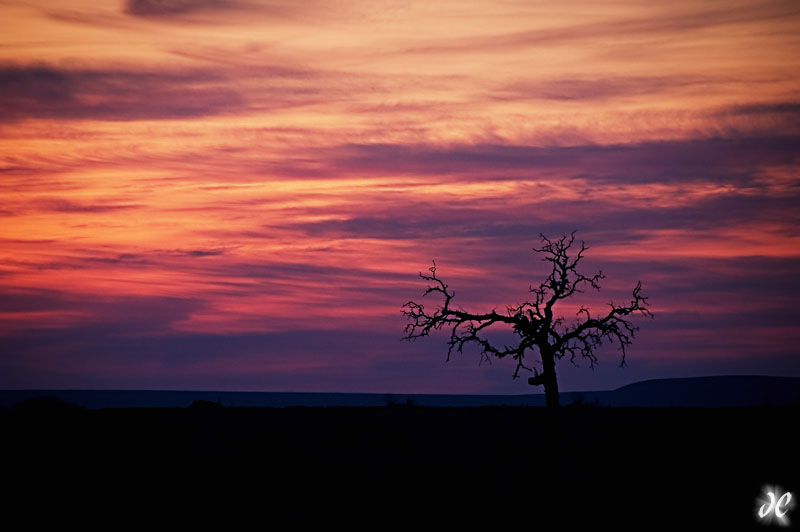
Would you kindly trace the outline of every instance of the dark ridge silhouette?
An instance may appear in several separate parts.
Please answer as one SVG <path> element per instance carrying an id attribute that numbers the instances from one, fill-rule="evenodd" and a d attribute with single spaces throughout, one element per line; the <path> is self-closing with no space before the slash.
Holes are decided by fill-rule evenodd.
<path id="1" fill-rule="evenodd" d="M 658 379 L 636 382 L 611 391 L 583 392 L 574 392 L 566 394 L 568 403 L 582 405 L 629 407 L 684 407 L 707 408 L 735 407 L 784 406 L 800 405 L 800 378 L 794 377 L 759 376 L 706 376 L 702 377 Z"/>
<path id="2" fill-rule="evenodd" d="M 800 378 L 763 376 L 707 376 L 703 377 L 672 379 L 660 379 L 637 382 L 614 390 L 610 405 L 672 407 L 670 406 L 725 407 L 777 406 L 800 404 Z"/>
<path id="3" fill-rule="evenodd" d="M 317 407 L 377 407 L 397 405 L 431 407 L 536 406 L 545 406 L 545 394 L 502 395 L 335 393 L 245 392 L 114 390 L 0 390 L 0 408 L 7 408 L 27 400 L 32 400 L 31 406 L 44 402 L 56 408 L 55 401 L 82 406 L 89 409 L 170 407 L 174 408 L 265 407 L 279 408 L 296 406 Z M 578 407 L 604 406 L 627 407 L 698 407 L 702 408 L 778 406 L 800 405 L 800 378 L 765 376 L 709 376 L 705 377 L 661 379 L 638 382 L 608 391 L 561 392 L 562 404 Z"/>

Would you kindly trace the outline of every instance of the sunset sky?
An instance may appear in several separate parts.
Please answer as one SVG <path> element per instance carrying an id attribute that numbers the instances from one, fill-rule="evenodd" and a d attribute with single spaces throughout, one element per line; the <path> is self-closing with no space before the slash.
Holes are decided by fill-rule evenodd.
<path id="1" fill-rule="evenodd" d="M 141 0 L 115 1 L 0 1 L 0 388 L 189 389 L 279 391 L 451 393 L 538 393 L 522 379 L 512 380 L 513 360 L 480 365 L 478 351 L 467 351 L 446 363 L 446 334 L 405 343 L 401 304 L 421 298 L 426 284 L 417 276 L 434 261 L 464 309 L 480 311 L 521 303 L 546 270 L 532 249 L 541 233 L 553 237 L 575 230 L 588 247 L 584 272 L 604 271 L 602 291 L 581 296 L 594 312 L 626 300 L 640 279 L 656 319 L 643 319 L 623 370 L 615 346 L 602 349 L 596 370 L 562 361 L 558 367 L 561 390 L 607 389 L 648 378 L 735 374 L 800 375 L 800 3 L 793 1 L 425 1 Z"/>

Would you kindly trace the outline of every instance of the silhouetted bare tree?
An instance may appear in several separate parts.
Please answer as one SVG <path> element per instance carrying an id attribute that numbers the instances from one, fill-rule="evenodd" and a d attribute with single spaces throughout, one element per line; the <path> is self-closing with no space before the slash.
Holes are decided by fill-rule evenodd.
<path id="1" fill-rule="evenodd" d="M 541 235 L 541 246 L 532 250 L 545 256 L 542 260 L 552 263 L 552 269 L 546 279 L 537 287 L 529 286 L 530 299 L 517 306 L 508 306 L 504 315 L 493 310 L 485 313 L 473 313 L 453 307 L 454 292 L 438 277 L 435 261 L 427 274 L 420 273 L 420 277 L 429 283 L 424 295 L 437 294 L 444 300 L 432 314 L 421 304 L 410 301 L 402 306 L 402 311 L 409 321 L 405 328 L 405 339 L 412 340 L 429 335 L 434 330 L 449 329 L 447 361 L 454 350 L 461 352 L 466 344 L 475 343 L 481 348 L 481 360 L 490 361 L 492 356 L 499 358 L 510 357 L 517 361 L 513 377 L 518 379 L 520 370 L 534 371 L 528 384 L 544 386 L 547 406 L 558 406 L 558 386 L 555 367 L 556 361 L 568 355 L 574 365 L 576 357 L 587 358 L 592 369 L 597 362 L 595 350 L 607 341 L 618 344 L 622 354 L 620 366 L 625 366 L 626 347 L 631 344 L 638 329 L 628 318 L 635 313 L 651 317 L 646 296 L 641 295 L 641 282 L 637 282 L 629 304 L 622 306 L 610 302 L 610 310 L 604 315 L 591 315 L 588 308 L 581 306 L 574 321 L 555 315 L 555 305 L 588 287 L 599 290 L 599 283 L 604 277 L 601 271 L 589 277 L 576 270 L 587 248 L 582 241 L 579 249 L 571 250 L 575 240 L 575 231 L 556 240 Z M 489 340 L 486 334 L 493 325 L 510 327 L 518 338 L 513 344 L 500 347 Z M 542 371 L 526 366 L 526 357 L 531 351 L 539 353 Z"/>

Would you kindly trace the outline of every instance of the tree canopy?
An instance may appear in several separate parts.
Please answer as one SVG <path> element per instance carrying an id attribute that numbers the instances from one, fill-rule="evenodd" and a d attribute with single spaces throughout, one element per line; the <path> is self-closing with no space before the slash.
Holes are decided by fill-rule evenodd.
<path id="1" fill-rule="evenodd" d="M 597 361 L 596 350 L 608 341 L 617 344 L 621 352 L 620 367 L 625 365 L 627 347 L 631 345 L 638 329 L 630 319 L 635 314 L 652 317 L 640 282 L 633 288 L 631 301 L 623 306 L 610 302 L 607 313 L 592 314 L 589 308 L 581 306 L 573 320 L 557 315 L 555 307 L 557 303 L 589 288 L 599 290 L 601 280 L 605 278 L 601 271 L 589 276 L 579 272 L 578 267 L 587 249 L 582 241 L 578 247 L 573 232 L 556 239 L 550 239 L 541 234 L 541 244 L 532 250 L 543 255 L 542 260 L 551 263 L 551 269 L 545 280 L 537 286 L 530 285 L 528 298 L 520 304 L 508 306 L 503 314 L 493 309 L 487 312 L 477 313 L 454 307 L 454 293 L 444 281 L 438 277 L 435 261 L 427 273 L 419 274 L 428 284 L 423 296 L 436 295 L 441 302 L 432 313 L 422 304 L 410 300 L 401 307 L 408 320 L 405 330 L 405 339 L 414 340 L 441 329 L 449 330 L 447 361 L 454 351 L 461 352 L 467 344 L 475 344 L 479 347 L 482 360 L 511 357 L 517 363 L 513 377 L 518 378 L 523 370 L 534 372 L 529 381 L 531 385 L 544 385 L 547 405 L 558 406 L 558 387 L 555 368 L 556 361 L 566 357 L 574 364 L 578 358 L 586 359 L 593 369 Z M 517 340 L 509 344 L 496 345 L 486 333 L 495 325 L 511 328 Z M 527 362 L 531 355 L 539 355 L 542 371 Z"/>

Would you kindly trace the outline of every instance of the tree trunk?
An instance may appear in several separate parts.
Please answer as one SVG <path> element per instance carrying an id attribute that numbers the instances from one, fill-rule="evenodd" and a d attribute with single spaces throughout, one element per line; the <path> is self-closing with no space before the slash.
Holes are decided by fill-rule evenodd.
<path id="1" fill-rule="evenodd" d="M 545 390 L 546 407 L 559 407 L 559 396 L 557 378 L 555 368 L 555 358 L 551 355 L 542 353 L 543 371 L 543 383 Z"/>
<path id="2" fill-rule="evenodd" d="M 555 357 L 546 351 L 541 351 L 541 355 L 543 364 L 543 371 L 528 379 L 528 383 L 533 386 L 543 385 L 545 389 L 546 406 L 550 407 L 558 407 L 559 403 L 557 378 L 555 370 Z"/>

